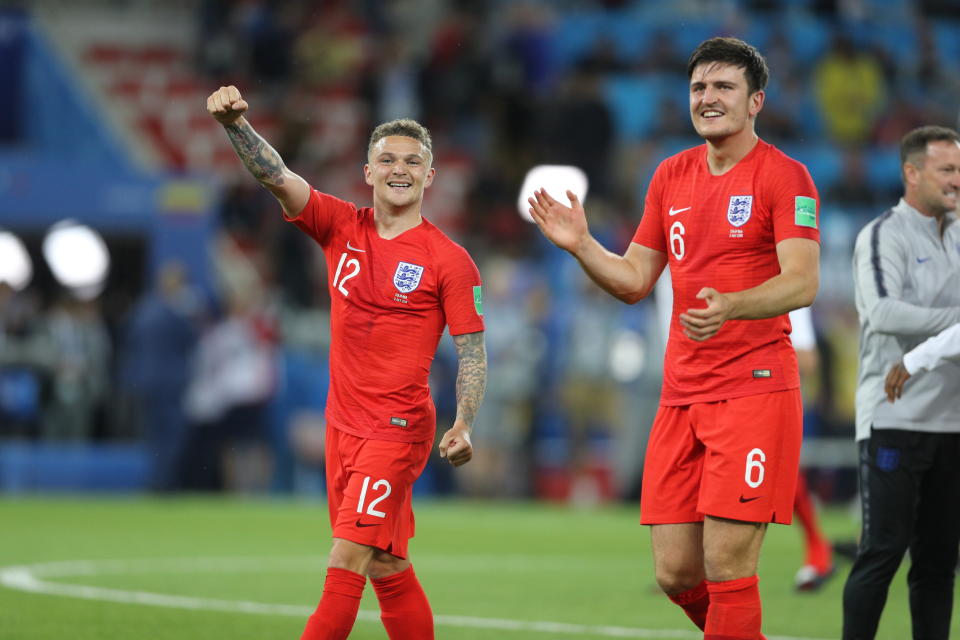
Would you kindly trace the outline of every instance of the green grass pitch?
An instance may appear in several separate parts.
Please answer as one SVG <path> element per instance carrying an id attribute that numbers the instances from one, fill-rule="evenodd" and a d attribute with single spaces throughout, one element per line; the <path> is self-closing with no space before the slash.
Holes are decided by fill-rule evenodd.
<path id="1" fill-rule="evenodd" d="M 0 625 L 1 640 L 183 640 L 221 638 L 236 640 L 297 639 L 321 591 L 329 531 L 322 501 L 252 500 L 205 498 L 30 498 L 0 499 Z M 637 508 L 631 505 L 582 510 L 525 503 L 419 501 L 416 506 L 419 535 L 411 542 L 412 558 L 438 618 L 437 637 L 464 640 L 534 640 L 538 638 L 698 638 L 688 620 L 654 588 L 648 532 L 638 524 Z M 765 631 L 769 638 L 831 639 L 839 636 L 842 585 L 850 565 L 843 563 L 838 576 L 817 594 L 795 594 L 791 580 L 802 559 L 800 533 L 796 528 L 776 526 L 768 533 L 760 568 Z M 891 590 L 878 638 L 901 640 L 910 637 L 903 570 Z M 369 640 L 386 638 L 378 621 L 372 589 L 368 586 L 351 639 Z M 834 538 L 853 538 L 857 528 L 846 509 L 824 512 L 825 529 Z M 955 615 L 951 634 L 960 637 L 960 626 Z"/>

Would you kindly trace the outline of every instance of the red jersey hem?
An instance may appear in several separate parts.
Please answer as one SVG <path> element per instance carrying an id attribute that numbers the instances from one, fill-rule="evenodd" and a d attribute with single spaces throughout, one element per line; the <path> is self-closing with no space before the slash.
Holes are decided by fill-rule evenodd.
<path id="1" fill-rule="evenodd" d="M 425 437 L 418 437 L 414 434 L 408 434 L 398 433 L 395 435 L 391 433 L 387 433 L 377 430 L 354 428 L 327 417 L 327 421 L 329 426 L 347 434 L 360 438 L 371 440 L 376 440 L 407 443 L 419 443 L 433 440 L 435 436 Z M 435 426 L 433 431 L 435 435 Z"/>
<path id="2" fill-rule="evenodd" d="M 797 389 L 800 387 L 799 383 L 782 386 L 778 386 L 766 388 L 761 390 L 749 389 L 742 389 L 741 392 L 729 392 L 700 395 L 685 396 L 681 398 L 667 398 L 661 395 L 660 406 L 670 406 L 672 407 L 714 402 L 759 395 L 763 395 Z"/>

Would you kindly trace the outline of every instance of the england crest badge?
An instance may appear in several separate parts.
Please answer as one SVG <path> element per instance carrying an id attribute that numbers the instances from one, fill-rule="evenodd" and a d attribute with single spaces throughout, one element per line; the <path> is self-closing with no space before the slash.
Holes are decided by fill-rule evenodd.
<path id="1" fill-rule="evenodd" d="M 729 203 L 727 214 L 727 218 L 731 225 L 738 227 L 742 226 L 751 218 L 752 204 L 752 195 L 744 195 L 742 196 L 731 196 Z"/>
<path id="2" fill-rule="evenodd" d="M 394 286 L 402 293 L 409 293 L 415 290 L 419 285 L 424 267 L 406 262 L 399 262 L 393 278 Z"/>

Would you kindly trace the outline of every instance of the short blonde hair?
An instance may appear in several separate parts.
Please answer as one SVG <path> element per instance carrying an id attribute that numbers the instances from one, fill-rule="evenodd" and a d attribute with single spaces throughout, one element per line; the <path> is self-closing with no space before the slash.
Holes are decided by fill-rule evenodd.
<path id="1" fill-rule="evenodd" d="M 432 162 L 432 139 L 429 130 L 418 122 L 412 119 L 405 118 L 392 120 L 379 125 L 372 131 L 368 145 L 368 157 L 378 141 L 389 136 L 401 136 L 411 138 L 421 143 L 429 156 L 427 160 Z"/>

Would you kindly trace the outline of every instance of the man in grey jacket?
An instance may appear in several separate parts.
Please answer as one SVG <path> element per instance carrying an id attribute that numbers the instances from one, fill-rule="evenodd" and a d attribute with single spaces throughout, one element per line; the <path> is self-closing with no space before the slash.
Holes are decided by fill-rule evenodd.
<path id="1" fill-rule="evenodd" d="M 917 344 L 960 321 L 960 229 L 955 212 L 960 201 L 960 136 L 952 129 L 928 126 L 911 131 L 901 141 L 901 167 L 905 191 L 900 203 L 869 223 L 858 235 L 854 253 L 854 281 L 860 324 L 860 363 L 856 404 L 862 510 L 862 530 L 858 553 L 844 589 L 843 640 L 874 639 L 890 583 L 907 549 L 911 552 L 911 567 L 908 577 L 914 640 L 948 639 L 952 609 L 954 576 L 960 542 L 960 366 L 949 362 L 912 380 L 897 403 L 888 402 L 884 388 L 886 372 Z"/>

